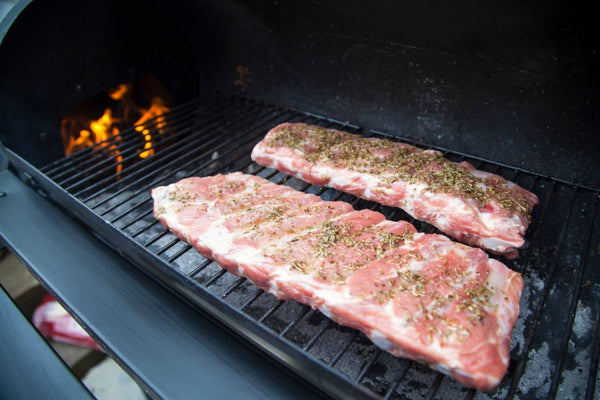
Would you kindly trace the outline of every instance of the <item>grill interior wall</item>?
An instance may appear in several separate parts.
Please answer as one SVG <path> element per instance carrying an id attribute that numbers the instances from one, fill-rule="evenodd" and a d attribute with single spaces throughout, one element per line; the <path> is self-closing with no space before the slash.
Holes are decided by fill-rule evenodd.
<path id="1" fill-rule="evenodd" d="M 441 1 L 421 3 L 377 0 L 373 2 L 319 1 L 313 3 L 257 0 L 195 1 L 115 1 L 81 2 L 58 0 L 50 2 L 33 1 L 15 21 L 0 44 L 0 114 L 0 134 L 4 143 L 38 167 L 58 158 L 60 149 L 48 156 L 56 142 L 58 121 L 74 102 L 150 73 L 166 85 L 178 105 L 217 88 L 228 93 L 245 93 L 266 101 L 346 121 L 402 137 L 408 137 L 593 188 L 600 188 L 599 164 L 600 140 L 597 133 L 599 97 L 598 60 L 595 38 L 596 23 L 584 6 L 549 2 L 542 9 L 531 2 L 514 2 L 500 7 L 493 1 L 470 1 L 451 5 Z"/>
<path id="2" fill-rule="evenodd" d="M 504 176 L 538 195 L 541 203 L 533 212 L 525 249 L 516 260 L 503 262 L 524 275 L 525 287 L 521 302 L 521 313 L 513 335 L 510 370 L 497 392 L 488 394 L 466 389 L 451 379 L 417 363 L 393 357 L 377 348 L 362 334 L 334 323 L 318 312 L 295 302 L 281 301 L 222 269 L 168 232 L 153 218 L 150 188 L 186 177 L 241 170 L 307 192 L 319 194 L 323 199 L 349 201 L 356 209 L 369 208 L 382 212 L 388 219 L 408 219 L 421 231 L 433 232 L 435 228 L 410 218 L 400 210 L 365 201 L 338 191 L 314 186 L 253 163 L 250 158 L 251 149 L 270 127 L 285 121 L 302 121 L 370 135 L 385 136 L 383 132 L 365 130 L 353 125 L 237 96 L 218 95 L 201 98 L 171 111 L 167 118 L 168 130 L 161 134 L 155 128 L 155 156 L 145 159 L 135 158 L 116 176 L 113 159 L 108 163 L 101 144 L 46 166 L 41 171 L 75 196 L 94 212 L 139 246 L 140 251 L 148 252 L 160 258 L 160 268 L 168 270 L 184 280 L 192 289 L 180 293 L 200 303 L 207 293 L 211 301 L 226 305 L 254 322 L 259 335 L 280 339 L 279 350 L 293 358 L 307 357 L 307 364 L 299 363 L 298 372 L 309 376 L 316 371 L 334 382 L 330 392 L 342 395 L 354 394 L 367 398 L 435 398 L 454 399 L 485 398 L 563 398 L 566 394 L 590 398 L 598 386 L 600 277 L 597 268 L 600 256 L 598 251 L 600 215 L 598 209 L 599 192 L 512 167 L 441 149 L 453 161 L 467 160 L 477 168 Z M 125 152 L 136 131 L 122 133 L 121 149 Z"/>
<path id="3" fill-rule="evenodd" d="M 33 1 L 19 14 L 3 37 L 0 29 L 0 116 L 0 141 L 38 167 L 64 156 L 60 134 L 60 124 L 70 107 L 76 103 L 126 83 L 151 75 L 165 85 L 176 103 L 180 104 L 199 96 L 199 78 L 205 73 L 198 61 L 196 50 L 208 55 L 201 44 L 192 46 L 186 33 L 176 17 L 176 7 L 170 2 L 147 0 L 81 2 L 65 0 Z"/>

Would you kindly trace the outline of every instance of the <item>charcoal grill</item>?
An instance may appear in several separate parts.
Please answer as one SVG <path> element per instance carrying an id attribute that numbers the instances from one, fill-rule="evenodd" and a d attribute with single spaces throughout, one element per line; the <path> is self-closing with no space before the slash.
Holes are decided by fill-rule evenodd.
<path id="1" fill-rule="evenodd" d="M 3 148 L 7 171 L 23 181 L 38 195 L 36 201 L 56 205 L 60 211 L 93 233 L 93 238 L 139 269 L 171 292 L 164 295 L 170 307 L 193 307 L 182 318 L 206 318 L 238 348 L 251 348 L 267 365 L 247 374 L 265 385 L 270 396 L 324 396 L 373 399 L 598 398 L 600 341 L 599 203 L 600 187 L 590 171 L 551 173 L 533 162 L 531 169 L 521 163 L 520 155 L 490 158 L 461 151 L 465 139 L 451 135 L 438 140 L 435 136 L 405 134 L 387 128 L 391 120 L 369 119 L 360 113 L 355 120 L 323 115 L 311 100 L 292 102 L 290 92 L 276 98 L 267 86 L 259 96 L 237 87 L 232 90 L 209 88 L 165 114 L 166 127 L 153 120 L 143 125 L 152 133 L 154 156 L 143 159 L 138 157 L 140 134 L 133 128 L 71 155 L 33 164 L 19 154 L 20 144 Z M 513 334 L 510 369 L 496 392 L 484 393 L 463 387 L 454 380 L 417 363 L 394 357 L 376 348 L 363 334 L 332 322 L 316 310 L 292 301 L 280 301 L 206 259 L 159 224 L 153 217 L 150 189 L 187 177 L 241 171 L 330 200 L 348 201 L 357 209 L 368 208 L 382 212 L 390 220 L 408 220 L 423 232 L 436 232 L 434 227 L 412 219 L 401 210 L 369 202 L 334 190 L 308 184 L 251 162 L 250 151 L 272 126 L 287 121 L 309 123 L 375 137 L 383 137 L 441 151 L 452 161 L 468 161 L 479 169 L 500 175 L 539 195 L 540 205 L 534 209 L 524 248 L 516 260 L 500 259 L 509 267 L 523 274 L 525 285 L 521 302 L 521 313 Z M 119 339 L 104 346 L 133 375 L 151 395 L 159 397 L 172 394 L 153 375 L 143 376 L 135 362 L 113 347 Z M 99 342 L 103 343 L 102 324 L 79 313 L 70 296 L 48 285 Z M 285 371 L 281 383 L 272 383 L 259 375 Z M 254 356 L 232 357 L 228 362 L 248 367 Z M 24 252 L 2 228 L 0 232 L 18 253 Z M 340 113 L 339 106 L 323 106 L 332 116 Z M 547 146 L 541 146 L 539 158 L 549 155 Z M 577 161 L 569 160 L 569 166 L 590 161 L 584 157 Z M 44 271 L 33 266 L 34 273 L 43 279 Z M 126 269 L 124 282 L 136 273 Z M 310 84 L 305 82 L 299 91 L 306 91 Z M 287 10 L 276 6 L 268 12 Z M 2 213 L 3 221 L 15 221 Z M 357 103 L 371 100 L 368 94 Z M 555 165 L 549 162 L 549 170 L 556 171 Z M 256 3 L 247 7 L 255 12 Z M 365 51 L 359 45 L 352 50 Z M 77 275 L 85 279 L 85 270 Z M 11 135 L 6 142 L 15 143 Z"/>

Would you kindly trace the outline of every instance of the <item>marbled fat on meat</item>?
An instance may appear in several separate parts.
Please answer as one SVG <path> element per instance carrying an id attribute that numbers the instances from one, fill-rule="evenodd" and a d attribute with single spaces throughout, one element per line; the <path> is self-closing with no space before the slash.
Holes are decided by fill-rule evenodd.
<path id="1" fill-rule="evenodd" d="M 324 185 L 390 206 L 399 207 L 415 218 L 430 223 L 445 233 L 465 243 L 483 248 L 511 259 L 518 255 L 518 248 L 524 244 L 523 236 L 529 224 L 531 210 L 539 201 L 534 194 L 497 175 L 477 170 L 466 161 L 459 164 L 448 161 L 437 151 L 420 149 L 413 146 L 384 139 L 367 138 L 337 130 L 299 123 L 284 123 L 270 130 L 264 139 L 254 147 L 251 158 L 261 165 L 275 168 L 285 173 L 317 185 Z"/>
<path id="2" fill-rule="evenodd" d="M 288 187 L 274 184 L 256 176 L 234 173 L 201 178 L 188 178 L 173 184 L 152 189 L 155 217 L 183 240 L 191 244 L 205 257 L 213 259 L 230 272 L 247 278 L 257 286 L 283 299 L 292 299 L 309 305 L 341 324 L 361 330 L 379 347 L 397 356 L 414 359 L 452 376 L 465 385 L 484 390 L 492 390 L 499 384 L 508 367 L 511 334 L 519 313 L 519 301 L 523 283 L 521 276 L 498 261 L 489 258 L 484 251 L 455 242 L 442 235 L 418 233 L 410 223 L 387 221 L 381 213 L 368 210 L 355 211 L 349 203 L 323 201 L 317 196 L 300 192 Z"/>

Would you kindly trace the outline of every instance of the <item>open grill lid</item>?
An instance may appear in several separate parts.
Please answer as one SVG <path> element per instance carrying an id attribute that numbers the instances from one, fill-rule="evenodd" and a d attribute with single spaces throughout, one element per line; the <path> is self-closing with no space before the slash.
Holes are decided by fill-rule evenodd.
<path id="1" fill-rule="evenodd" d="M 345 123 L 243 97 L 219 94 L 201 98 L 176 108 L 165 115 L 166 127 L 158 128 L 154 120 L 145 125 L 153 134 L 154 156 L 144 159 L 135 156 L 140 134 L 134 129 L 123 131 L 120 135 L 30 172 L 45 194 L 89 225 L 108 243 L 173 290 L 205 309 L 218 319 L 311 382 L 334 396 L 383 399 L 398 398 L 441 398 L 448 399 L 487 398 L 561 398 L 566 393 L 590 397 L 596 389 L 598 376 L 599 336 L 598 304 L 600 277 L 596 267 L 599 256 L 596 244 L 599 239 L 598 191 L 437 147 L 452 161 L 466 160 L 480 169 L 499 174 L 536 193 L 541 204 L 534 210 L 525 248 L 516 260 L 503 262 L 524 275 L 525 285 L 521 302 L 521 314 L 513 335 L 510 368 L 499 389 L 493 393 L 478 393 L 420 364 L 392 356 L 378 349 L 362 334 L 332 322 L 320 313 L 296 302 L 281 301 L 222 269 L 168 232 L 153 218 L 150 191 L 153 187 L 173 182 L 187 176 L 201 176 L 240 170 L 304 191 L 319 194 L 323 199 L 348 201 L 356 208 L 371 208 L 382 212 L 390 219 L 407 219 L 421 231 L 434 232 L 434 227 L 412 219 L 400 210 L 365 201 L 332 189 L 316 187 L 253 163 L 249 152 L 272 126 L 285 121 L 299 121 L 352 131 L 369 136 L 390 136 Z M 123 162 L 123 168 L 117 173 L 116 162 Z"/>

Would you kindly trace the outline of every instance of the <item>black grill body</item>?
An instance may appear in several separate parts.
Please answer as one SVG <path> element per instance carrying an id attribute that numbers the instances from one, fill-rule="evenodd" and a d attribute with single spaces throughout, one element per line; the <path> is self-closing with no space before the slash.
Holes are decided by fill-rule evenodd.
<path id="1" fill-rule="evenodd" d="M 73 218 L 91 229 L 98 239 L 187 302 L 193 305 L 285 370 L 328 396 L 383 399 L 404 398 L 594 398 L 597 394 L 599 349 L 598 202 L 599 194 L 597 117 L 592 111 L 598 104 L 596 56 L 586 35 L 592 27 L 554 3 L 542 13 L 522 2 L 501 9 L 491 4 L 413 4 L 378 2 L 365 14 L 365 4 L 318 3 L 310 5 L 251 2 L 144 2 L 148 24 L 132 23 L 141 3 L 99 2 L 92 6 L 61 1 L 25 4 L 0 45 L 0 55 L 9 62 L 0 66 L 5 118 L 0 119 L 8 169 Z M 411 219 L 402 211 L 308 184 L 251 162 L 250 151 L 272 126 L 285 121 L 301 121 L 440 150 L 452 161 L 469 161 L 477 168 L 500 175 L 539 195 L 540 205 L 534 209 L 525 247 L 516 261 L 501 260 L 523 274 L 525 282 L 520 316 L 513 335 L 510 369 L 496 393 L 478 393 L 416 362 L 395 358 L 373 346 L 364 335 L 333 323 L 318 312 L 295 302 L 280 301 L 205 259 L 153 220 L 150 189 L 188 176 L 243 171 L 332 200 L 349 201 L 356 209 L 369 208 L 382 212 L 390 219 L 408 219 L 421 231 L 434 232 L 434 227 Z M 62 156 L 58 120 L 72 102 L 149 73 L 159 78 L 170 91 L 177 106 L 166 115 L 166 129 L 153 120 L 145 124 L 153 136 L 153 157 L 139 158 L 139 133 L 133 129 L 67 157 Z M 32 26 L 44 26 L 48 12 L 66 20 L 64 29 L 56 33 L 70 39 L 69 55 L 51 44 L 65 39 L 29 33 Z M 40 83 L 38 64 L 23 62 L 40 54 L 59 74 Z M 159 26 L 165 27 L 153 45 L 147 43 L 129 53 L 122 37 L 149 40 Z M 118 10 L 120 18 L 87 34 L 74 34 Z"/>

